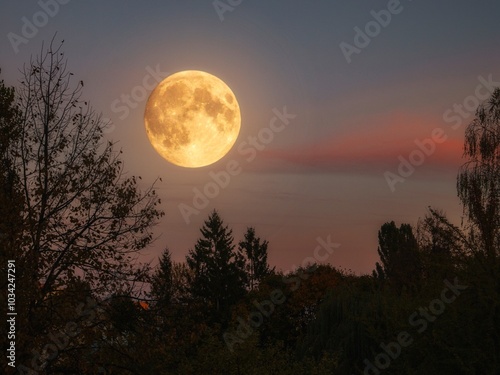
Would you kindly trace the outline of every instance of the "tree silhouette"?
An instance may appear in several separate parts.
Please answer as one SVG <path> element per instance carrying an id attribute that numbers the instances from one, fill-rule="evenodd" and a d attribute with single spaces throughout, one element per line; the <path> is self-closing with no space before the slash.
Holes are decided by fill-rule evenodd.
<path id="1" fill-rule="evenodd" d="M 80 100 L 82 84 L 73 89 L 71 83 L 71 74 L 66 69 L 66 63 L 59 47 L 54 49 L 52 44 L 24 69 L 24 79 L 19 90 L 22 115 L 19 141 L 12 156 L 22 181 L 22 188 L 26 203 L 24 218 L 27 228 L 24 254 L 33 258 L 40 266 L 36 276 L 42 280 L 42 289 L 45 294 L 57 287 L 59 283 L 75 277 L 78 268 L 96 292 L 102 292 L 120 280 L 124 281 L 136 278 L 138 271 L 131 265 L 134 254 L 151 242 L 152 236 L 149 229 L 162 214 L 155 207 L 159 202 L 153 189 L 149 188 L 144 194 L 139 191 L 135 176 L 125 177 L 119 151 L 115 151 L 112 142 L 100 146 L 104 123 L 101 117 L 94 112 L 87 102 Z"/>
<path id="2" fill-rule="evenodd" d="M 170 251 L 166 248 L 161 256 L 158 268 L 154 274 L 151 281 L 151 295 L 156 300 L 156 304 L 158 308 L 162 309 L 170 304 L 173 296 L 173 263 L 172 263 Z"/>
<path id="3" fill-rule="evenodd" d="M 419 255 L 418 243 L 413 233 L 412 227 L 408 224 L 402 224 L 398 229 L 394 221 L 383 224 L 378 234 L 379 242 L 378 253 L 382 263 L 377 263 L 375 274 L 379 279 L 387 279 L 395 286 L 398 291 L 402 290 L 403 286 L 414 286 L 421 276 L 421 263 Z"/>
<path id="4" fill-rule="evenodd" d="M 417 238 L 422 259 L 423 275 L 426 279 L 438 277 L 441 280 L 446 277 L 451 277 L 455 274 L 458 263 L 464 260 L 468 254 L 466 249 L 469 247 L 467 238 L 460 228 L 450 223 L 442 211 L 433 209 L 429 207 L 429 211 L 422 220 L 419 220 L 417 228 Z"/>
<path id="5" fill-rule="evenodd" d="M 8 294 L 7 261 L 16 259 L 16 253 L 22 237 L 22 219 L 23 201 L 20 187 L 19 178 L 8 156 L 13 144 L 19 136 L 18 127 L 20 114 L 16 106 L 14 88 L 6 87 L 2 79 L 0 85 L 0 269 L 2 274 L 0 300 L 3 307 L 8 305 Z M 15 284 L 18 290 L 34 290 L 20 280 L 20 274 L 25 265 L 17 260 L 16 265 L 16 277 Z M 17 298 L 16 306 L 21 312 L 26 308 L 25 299 Z M 7 340 L 7 334 L 0 338 L 0 344 L 2 348 L 9 348 L 9 340 Z M 17 343 L 20 347 L 26 343 L 28 338 L 17 335 Z M 17 319 L 17 325 L 27 324 L 21 313 Z M 0 367 L 2 373 L 8 373 L 7 364 L 5 360 Z M 18 357 L 23 353 L 18 353 Z"/>
<path id="6" fill-rule="evenodd" d="M 136 264 L 137 253 L 152 241 L 151 227 L 163 213 L 156 208 L 159 201 L 152 186 L 144 192 L 139 191 L 136 177 L 124 175 L 120 153 L 111 142 L 102 143 L 102 132 L 105 122 L 81 97 L 82 84 L 73 85 L 61 47 L 54 47 L 52 42 L 46 49 L 42 47 L 40 54 L 24 67 L 22 80 L 17 90 L 16 106 L 20 118 L 14 122 L 16 137 L 9 137 L 9 148 L 2 150 L 3 165 L 8 165 L 19 181 L 19 189 L 22 199 L 20 242 L 17 247 L 15 256 L 21 278 L 19 282 L 32 287 L 20 290 L 20 298 L 28 304 L 23 314 L 28 322 L 21 327 L 32 340 L 31 347 L 36 343 L 36 336 L 48 333 L 52 324 L 59 324 L 57 308 L 52 302 L 55 295 L 64 288 L 81 280 L 85 281 L 95 295 L 107 294 L 120 286 L 142 280 L 148 267 Z M 2 136 L 12 131 L 13 121 L 0 121 L 0 132 Z M 2 225 L 14 219 L 13 215 L 1 217 Z M 42 348 L 48 339 L 41 339 Z"/>
<path id="7" fill-rule="evenodd" d="M 6 87 L 3 80 L 0 83 L 0 215 L 1 219 L 0 224 L 0 240 L 2 245 L 2 249 L 6 251 L 7 247 L 14 248 L 13 243 L 16 236 L 20 233 L 21 217 L 23 199 L 20 189 L 20 181 L 9 155 L 15 142 L 19 139 L 19 126 L 20 114 L 15 101 L 15 90 L 11 87 Z M 14 253 L 9 253 L 10 257 Z"/>
<path id="8" fill-rule="evenodd" d="M 255 229 L 250 226 L 244 236 L 244 240 L 239 243 L 239 250 L 246 258 L 245 268 L 248 278 L 248 285 L 250 290 L 253 290 L 263 278 L 271 273 L 267 260 L 268 252 L 267 254 L 268 242 L 265 240 L 261 242 L 261 239 L 255 235 Z"/>
<path id="9" fill-rule="evenodd" d="M 361 277 L 352 281 L 345 281 L 334 290 L 326 294 L 319 308 L 315 319 L 308 327 L 307 331 L 298 342 L 298 351 L 302 356 L 309 354 L 319 358 L 328 351 L 338 359 L 338 367 L 334 374 L 349 374 L 362 373 L 355 370 L 355 366 L 360 364 L 371 355 L 371 349 L 377 345 L 374 321 L 387 319 L 387 311 L 390 307 L 382 295 L 373 288 L 366 277 Z"/>
<path id="10" fill-rule="evenodd" d="M 208 305 L 209 310 L 213 312 L 212 316 L 217 320 L 227 316 L 230 306 L 236 302 L 244 293 L 244 259 L 234 251 L 232 232 L 228 227 L 224 225 L 218 213 L 214 210 L 204 224 L 200 231 L 203 237 L 197 240 L 194 250 L 190 250 L 186 258 L 188 267 L 191 271 L 190 282 L 190 292 L 194 298 Z"/>
<path id="11" fill-rule="evenodd" d="M 462 202 L 465 213 L 479 232 L 485 254 L 490 261 L 497 256 L 500 248 L 500 88 L 497 88 L 487 102 L 479 106 L 476 113 L 476 117 L 466 129 L 464 149 L 464 157 L 468 158 L 467 162 L 461 167 L 457 181 L 458 195 Z"/>

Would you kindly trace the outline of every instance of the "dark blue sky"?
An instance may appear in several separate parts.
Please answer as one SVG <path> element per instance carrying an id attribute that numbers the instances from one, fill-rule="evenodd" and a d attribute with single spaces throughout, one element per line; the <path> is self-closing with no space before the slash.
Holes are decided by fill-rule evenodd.
<path id="1" fill-rule="evenodd" d="M 57 39 L 64 39 L 70 69 L 85 82 L 84 96 L 92 102 L 95 109 L 114 122 L 114 130 L 107 136 L 120 142 L 128 172 L 141 175 L 149 184 L 158 175 L 164 179 L 159 186 L 167 215 L 158 227 L 159 240 L 143 257 L 153 260 L 166 244 L 180 261 L 198 237 L 198 229 L 213 207 L 218 209 L 239 238 L 248 224 L 256 227 L 257 233 L 270 241 L 271 262 L 286 270 L 312 254 L 317 238 L 329 236 L 342 245 L 328 262 L 360 272 L 370 272 L 376 260 L 377 232 L 382 223 L 392 220 L 416 224 L 428 205 L 444 209 L 457 224 L 461 211 L 455 192 L 455 177 L 459 164 L 465 126 L 472 118 L 473 110 L 468 110 L 459 127 L 442 117 L 474 95 L 482 77 L 500 82 L 499 24 L 500 3 L 496 1 L 409 1 L 243 1 L 220 18 L 212 1 L 64 1 L 44 25 L 43 8 L 35 1 L 4 1 L 0 6 L 0 41 L 2 78 L 10 85 L 21 79 L 17 70 L 57 32 Z M 116 110 L 124 105 L 122 95 L 140 91 L 143 80 L 152 70 L 164 76 L 188 69 L 204 70 L 219 77 L 231 87 L 241 106 L 242 129 L 234 149 L 221 161 L 199 170 L 183 169 L 169 164 L 151 148 L 144 130 L 143 116 L 146 99 L 135 100 L 126 112 Z M 179 210 L 179 203 L 192 204 L 193 188 L 203 189 L 211 172 L 223 170 L 229 160 L 239 160 L 244 170 L 187 224 Z M 415 141 L 428 139 L 436 128 L 445 130 L 446 138 L 412 174 L 391 191 L 385 173 L 396 173 L 402 156 L 407 159 L 417 146 Z M 297 117 L 248 163 L 237 150 L 237 146 L 269 125 L 274 110 L 285 108 Z M 355 45 L 356 28 L 376 27 L 373 13 L 386 14 L 390 7 L 397 9 L 386 26 L 381 26 L 364 48 Z M 42 25 L 30 37 L 23 36 L 23 18 Z M 342 42 L 360 50 L 347 60 L 340 46 Z M 25 38 L 26 42 L 13 47 L 13 34 Z"/>

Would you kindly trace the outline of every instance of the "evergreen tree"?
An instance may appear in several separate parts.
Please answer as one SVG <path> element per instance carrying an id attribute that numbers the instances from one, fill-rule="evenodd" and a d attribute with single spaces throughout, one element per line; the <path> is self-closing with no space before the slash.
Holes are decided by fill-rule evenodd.
<path id="1" fill-rule="evenodd" d="M 194 299 L 206 304 L 212 313 L 212 318 L 217 321 L 227 318 L 230 306 L 234 304 L 244 293 L 245 276 L 243 271 L 244 259 L 234 249 L 232 230 L 225 226 L 218 213 L 214 210 L 206 221 L 200 231 L 203 237 L 197 240 L 194 250 L 190 250 L 186 258 L 188 267 L 190 271 L 190 281 L 189 290 Z"/>
<path id="2" fill-rule="evenodd" d="M 261 239 L 255 235 L 255 229 L 250 226 L 244 236 L 244 240 L 239 243 L 239 250 L 241 254 L 245 256 L 246 259 L 245 270 L 247 274 L 248 286 L 252 291 L 265 276 L 269 275 L 272 271 L 269 267 L 267 260 L 268 252 L 267 254 L 268 245 L 268 241 L 265 240 L 261 242 Z"/>
<path id="3" fill-rule="evenodd" d="M 156 300 L 156 304 L 158 308 L 162 308 L 167 306 L 171 303 L 173 295 L 173 264 L 171 258 L 171 253 L 167 247 L 162 254 L 158 268 L 154 274 L 152 278 L 151 285 L 151 296 Z"/>

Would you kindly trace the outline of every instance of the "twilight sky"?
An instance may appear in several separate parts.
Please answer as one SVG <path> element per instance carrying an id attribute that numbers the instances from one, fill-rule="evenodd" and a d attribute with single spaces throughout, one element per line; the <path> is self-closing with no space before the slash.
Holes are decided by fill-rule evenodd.
<path id="1" fill-rule="evenodd" d="M 377 231 L 385 221 L 406 222 L 415 225 L 429 205 L 444 210 L 453 222 L 460 223 L 461 211 L 455 188 L 455 176 L 460 165 L 465 126 L 469 123 L 479 100 L 485 100 L 494 82 L 500 82 L 499 22 L 500 2 L 483 0 L 392 1 L 204 0 L 151 1 L 44 0 L 38 1 L 3 1 L 0 5 L 0 76 L 11 86 L 20 80 L 19 70 L 57 31 L 57 40 L 65 39 L 64 50 L 76 81 L 84 80 L 84 98 L 89 99 L 95 109 L 114 123 L 106 137 L 119 143 L 128 173 L 142 176 L 143 188 L 161 176 L 162 180 L 157 186 L 166 215 L 155 230 L 160 239 L 143 253 L 144 260 L 155 260 L 166 245 L 180 262 L 199 237 L 199 229 L 212 209 L 217 208 L 239 242 L 247 226 L 255 226 L 258 235 L 270 241 L 270 263 L 286 271 L 314 254 L 318 236 L 341 244 L 326 261 L 359 273 L 371 272 L 377 259 Z M 235 93 L 242 112 L 242 129 L 233 149 L 217 163 L 198 169 L 186 169 L 169 164 L 151 148 L 143 124 L 144 108 L 154 82 L 181 70 L 202 70 L 221 78 Z M 179 208 L 180 204 L 194 206 L 195 189 L 202 191 L 214 174 L 226 169 L 234 161 L 242 169 L 219 194 L 186 220 Z M 287 125 L 264 141 L 252 146 L 252 137 L 259 137 L 278 112 Z M 402 159 L 416 166 L 401 168 Z"/>

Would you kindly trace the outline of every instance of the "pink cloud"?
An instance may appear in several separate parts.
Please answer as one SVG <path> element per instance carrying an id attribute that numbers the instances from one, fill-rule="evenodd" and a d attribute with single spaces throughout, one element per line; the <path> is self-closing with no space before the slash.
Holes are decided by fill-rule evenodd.
<path id="1" fill-rule="evenodd" d="M 401 113 L 394 113 L 388 116 L 375 116 L 353 125 L 352 131 L 332 134 L 323 139 L 316 142 L 287 149 L 267 149 L 262 151 L 260 157 L 265 160 L 267 165 L 272 168 L 279 165 L 298 166 L 325 169 L 357 169 L 382 167 L 387 168 L 399 163 L 398 156 L 408 157 L 412 151 L 418 149 L 415 140 L 423 141 L 430 138 L 434 129 L 439 128 L 443 130 L 446 140 L 441 143 L 432 142 L 436 145 L 434 152 L 426 157 L 425 165 L 440 168 L 460 165 L 463 145 L 463 141 L 458 133 L 445 124 L 434 118 Z"/>

